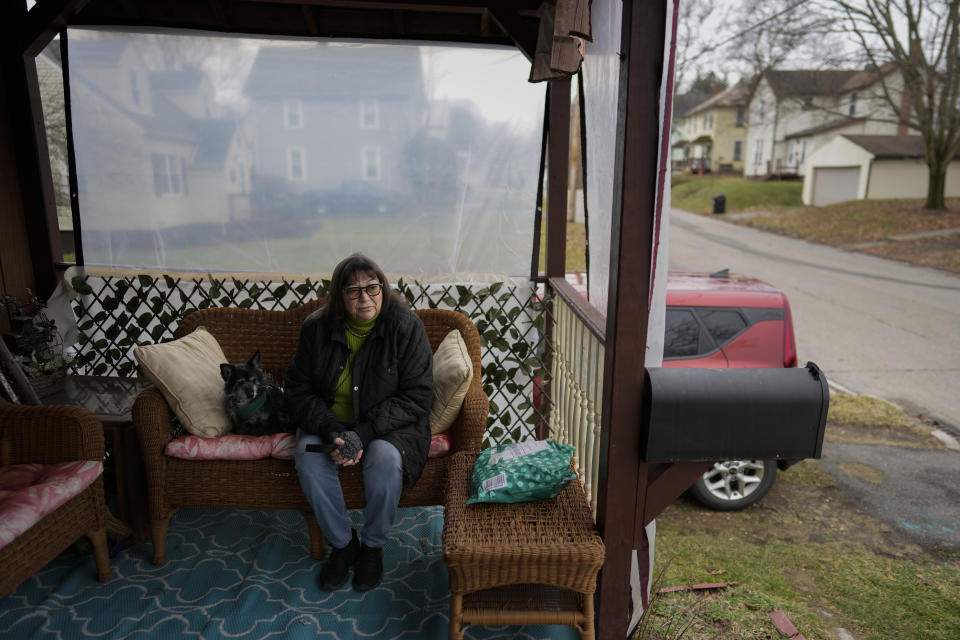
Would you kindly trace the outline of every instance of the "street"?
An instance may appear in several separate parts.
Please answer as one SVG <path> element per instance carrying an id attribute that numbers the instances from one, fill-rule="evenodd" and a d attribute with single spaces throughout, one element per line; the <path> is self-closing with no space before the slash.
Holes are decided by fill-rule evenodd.
<path id="1" fill-rule="evenodd" d="M 856 393 L 873 395 L 892 401 L 914 415 L 921 414 L 938 420 L 955 436 L 960 435 L 960 276 L 754 230 L 750 228 L 674 209 L 671 213 L 669 268 L 675 270 L 714 271 L 725 268 L 762 279 L 786 292 L 791 304 L 800 366 L 810 359 L 818 364 L 830 380 Z"/>

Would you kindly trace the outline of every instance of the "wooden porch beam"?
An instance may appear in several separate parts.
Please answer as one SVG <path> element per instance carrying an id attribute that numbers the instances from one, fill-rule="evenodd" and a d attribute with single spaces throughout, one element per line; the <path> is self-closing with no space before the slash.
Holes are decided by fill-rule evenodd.
<path id="1" fill-rule="evenodd" d="M 451 13 L 483 13 L 489 8 L 497 8 L 524 13 L 534 17 L 541 0 L 528 0 L 513 2 L 482 0 L 462 0 L 458 1 L 438 0 L 417 0 L 413 2 L 406 0 L 237 0 L 245 4 L 288 4 L 321 6 L 335 8 L 359 9 L 402 10 L 427 12 L 431 11 Z"/>
<path id="2" fill-rule="evenodd" d="M 536 23 L 531 24 L 521 19 L 518 13 L 514 10 L 490 6 L 489 11 L 490 15 L 500 28 L 514 43 L 527 58 L 532 63 L 535 53 L 538 34 L 538 28 Z"/>
<path id="3" fill-rule="evenodd" d="M 632 606 L 630 580 L 633 549 L 644 533 L 634 530 L 645 509 L 646 466 L 640 458 L 640 426 L 642 418 L 643 384 L 658 170 L 660 88 L 667 7 L 665 0 L 623 2 L 621 21 L 621 57 L 614 180 L 614 193 L 604 375 L 604 387 L 597 522 L 607 548 L 598 591 L 597 630 L 599 640 L 622 640 L 626 637 Z M 646 557 L 638 559 L 643 567 Z"/>
<path id="4" fill-rule="evenodd" d="M 316 19 L 313 13 L 313 8 L 309 6 L 302 6 L 302 11 L 309 33 L 314 36 L 318 35 L 319 31 Z"/>
<path id="5" fill-rule="evenodd" d="M 636 522 L 635 531 L 640 530 L 652 521 L 692 485 L 705 472 L 712 466 L 713 462 L 686 461 L 669 463 L 658 469 L 653 465 L 647 465 L 648 475 L 647 489 L 644 509 L 642 513 L 638 511 L 637 515 L 642 517 Z"/>
<path id="6" fill-rule="evenodd" d="M 72 18 L 80 12 L 89 0 L 38 0 L 36 4 L 27 14 L 23 22 L 23 27 L 18 34 L 20 49 L 25 55 L 36 56 L 51 42 L 56 35 L 70 23 Z"/>
<path id="7" fill-rule="evenodd" d="M 55 265 L 62 257 L 51 171 L 46 142 L 46 134 L 37 78 L 35 57 L 20 50 L 24 34 L 34 33 L 41 18 L 56 12 L 50 7 L 68 4 L 63 2 L 41 2 L 28 13 L 23 5 L 5 2 L 0 12 L 0 22 L 3 26 L 3 42 L 0 48 L 0 74 L 7 121 L 0 123 L 9 137 L 9 147 L 15 162 L 9 185 L 17 191 L 4 194 L 3 205 L 12 207 L 4 213 L 20 218 L 23 226 L 9 231 L 19 235 L 16 241 L 27 245 L 29 253 L 20 250 L 21 257 L 29 255 L 29 264 L 19 267 L 30 271 L 21 277 L 10 278 L 12 271 L 4 264 L 4 279 L 13 287 L 19 286 L 19 282 L 33 282 L 29 285 L 41 299 L 52 293 L 58 278 Z"/>
<path id="8" fill-rule="evenodd" d="M 546 272 L 548 278 L 561 278 L 565 277 L 566 249 L 566 229 L 567 197 L 570 131 L 570 78 L 555 80 L 550 82 L 549 103 L 548 166 Z"/>

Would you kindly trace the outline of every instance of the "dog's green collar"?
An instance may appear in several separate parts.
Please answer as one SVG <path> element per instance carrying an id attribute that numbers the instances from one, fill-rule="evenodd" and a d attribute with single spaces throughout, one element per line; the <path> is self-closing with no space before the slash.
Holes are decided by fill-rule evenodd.
<path id="1" fill-rule="evenodd" d="M 265 402 L 267 394 L 266 389 L 249 403 L 241 407 L 236 407 L 235 412 L 237 416 L 243 419 L 247 419 L 254 415 L 257 411 L 261 409 Z"/>

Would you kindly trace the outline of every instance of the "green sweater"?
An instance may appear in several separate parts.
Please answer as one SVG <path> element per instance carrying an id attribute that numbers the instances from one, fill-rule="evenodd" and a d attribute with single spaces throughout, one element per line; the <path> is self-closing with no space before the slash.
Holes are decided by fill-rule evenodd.
<path id="1" fill-rule="evenodd" d="M 352 388 L 352 368 L 356 355 L 375 325 L 376 317 L 366 322 L 360 323 L 346 317 L 347 328 L 345 336 L 349 350 L 349 354 L 343 372 L 338 380 L 332 410 L 339 420 L 344 423 L 351 424 L 355 423 Z"/>

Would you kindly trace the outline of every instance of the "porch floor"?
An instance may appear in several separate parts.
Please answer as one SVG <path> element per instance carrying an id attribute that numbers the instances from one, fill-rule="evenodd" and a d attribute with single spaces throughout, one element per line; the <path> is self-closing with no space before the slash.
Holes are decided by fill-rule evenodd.
<path id="1" fill-rule="evenodd" d="M 401 509 L 384 553 L 384 578 L 379 587 L 366 593 L 355 592 L 348 584 L 334 593 L 321 592 L 314 581 L 321 565 L 309 557 L 306 525 L 298 513 L 285 511 L 231 511 L 183 510 L 171 520 L 167 544 L 168 563 L 159 567 L 152 564 L 150 542 L 119 550 L 111 560 L 114 577 L 106 583 L 96 582 L 92 555 L 75 545 L 0 601 L 0 637 L 21 639 L 46 638 L 230 638 L 239 640 L 313 638 L 344 640 L 355 638 L 397 639 L 446 638 L 450 596 L 441 551 L 442 507 Z M 477 639 L 563 639 L 580 637 L 571 627 L 530 625 L 522 627 L 468 627 L 465 637 Z M 351 513 L 359 525 L 361 513 Z"/>

